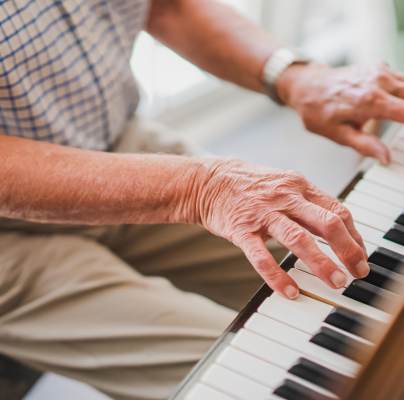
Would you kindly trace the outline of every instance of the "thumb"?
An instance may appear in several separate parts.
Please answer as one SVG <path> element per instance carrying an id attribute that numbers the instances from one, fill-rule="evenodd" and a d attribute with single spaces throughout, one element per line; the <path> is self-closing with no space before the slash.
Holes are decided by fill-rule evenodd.
<path id="1" fill-rule="evenodd" d="M 375 158 L 385 165 L 389 164 L 391 160 L 390 152 L 387 146 L 377 137 L 373 135 L 367 134 L 348 125 L 343 125 L 337 128 L 337 132 L 338 141 L 342 144 L 351 147 L 363 155 Z"/>

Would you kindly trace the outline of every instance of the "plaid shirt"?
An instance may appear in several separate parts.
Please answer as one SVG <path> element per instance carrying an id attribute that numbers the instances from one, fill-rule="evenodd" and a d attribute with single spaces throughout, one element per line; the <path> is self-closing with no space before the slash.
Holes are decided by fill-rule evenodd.
<path id="1" fill-rule="evenodd" d="M 84 148 L 102 150 L 108 149 L 122 131 L 128 119 L 134 113 L 138 100 L 138 94 L 129 63 L 135 38 L 142 28 L 147 10 L 147 0 L 0 0 L 0 133 Z"/>

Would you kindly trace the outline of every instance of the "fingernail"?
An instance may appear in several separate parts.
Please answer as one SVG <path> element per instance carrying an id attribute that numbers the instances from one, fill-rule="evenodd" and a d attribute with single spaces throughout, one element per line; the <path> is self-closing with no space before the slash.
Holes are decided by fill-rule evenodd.
<path id="1" fill-rule="evenodd" d="M 384 165 L 388 165 L 390 161 L 390 157 L 388 153 L 386 155 L 386 153 L 383 148 L 382 150 L 378 152 L 378 156 L 377 157 L 381 164 Z"/>
<path id="2" fill-rule="evenodd" d="M 361 278 L 367 276 L 370 270 L 368 263 L 365 261 L 361 261 L 356 265 L 355 269 L 357 273 L 357 275 Z"/>
<path id="3" fill-rule="evenodd" d="M 344 273 L 338 270 L 336 270 L 331 274 L 330 279 L 331 281 L 336 288 L 340 288 L 344 286 L 346 283 L 347 279 Z"/>
<path id="4" fill-rule="evenodd" d="M 290 299 L 295 299 L 299 296 L 299 292 L 297 288 L 291 285 L 288 285 L 284 290 L 284 295 Z"/>
<path id="5" fill-rule="evenodd" d="M 383 156 L 382 154 L 379 160 L 380 161 L 382 165 L 387 165 L 389 164 L 389 160 L 387 156 L 383 154 Z"/>
<path id="6" fill-rule="evenodd" d="M 362 244 L 362 248 L 364 252 L 365 258 L 368 259 L 368 255 L 367 250 L 364 244 Z"/>

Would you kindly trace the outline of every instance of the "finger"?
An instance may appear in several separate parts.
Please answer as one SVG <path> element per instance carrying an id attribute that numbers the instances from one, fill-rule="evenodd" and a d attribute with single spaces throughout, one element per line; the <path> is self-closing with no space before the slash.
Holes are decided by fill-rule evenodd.
<path id="1" fill-rule="evenodd" d="M 396 71 L 394 71 L 390 70 L 391 73 L 397 80 L 402 81 L 404 82 L 404 74 L 400 72 Z"/>
<path id="2" fill-rule="evenodd" d="M 302 227 L 295 222 L 291 220 L 285 215 L 279 214 L 276 221 L 268 227 L 269 234 L 290 250 L 320 278 L 326 283 L 333 288 L 342 288 L 346 283 L 347 279 L 346 275 L 342 272 L 336 264 L 319 249 L 312 236 Z"/>
<path id="3" fill-rule="evenodd" d="M 272 289 L 290 299 L 294 299 L 298 297 L 299 293 L 298 287 L 294 281 L 278 264 L 268 250 L 264 242 L 260 236 L 252 234 L 235 244 L 239 246 L 255 269 L 264 280 Z"/>
<path id="4" fill-rule="evenodd" d="M 367 274 L 369 270 L 365 254 L 360 245 L 354 239 L 340 216 L 328 210 L 313 203 L 304 200 L 300 207 L 294 210 L 292 218 L 313 233 L 325 239 L 342 262 L 346 266 L 353 276 L 362 277 Z"/>
<path id="5" fill-rule="evenodd" d="M 368 116 L 370 118 L 385 119 L 394 121 L 404 123 L 404 100 L 391 94 L 384 92 L 384 95 L 380 96 L 379 100 L 374 102 L 372 107 L 370 108 Z"/>
<path id="6" fill-rule="evenodd" d="M 307 191 L 305 193 L 305 197 L 310 201 L 338 215 L 342 220 L 353 238 L 362 248 L 366 256 L 366 247 L 363 240 L 361 236 L 355 227 L 354 223 L 353 218 L 349 210 L 344 206 L 335 198 L 322 191 L 312 184 L 308 183 L 309 186 Z"/>
<path id="7" fill-rule="evenodd" d="M 339 143 L 350 147 L 354 149 L 362 155 L 375 158 L 385 165 L 389 164 L 391 160 L 391 156 L 390 151 L 386 145 L 381 140 L 375 136 L 366 134 L 346 124 L 336 127 L 336 136 Z"/>
<path id="8" fill-rule="evenodd" d="M 394 79 L 392 87 L 388 92 L 392 95 L 399 98 L 404 99 L 404 81 L 398 80 L 399 79 Z"/>

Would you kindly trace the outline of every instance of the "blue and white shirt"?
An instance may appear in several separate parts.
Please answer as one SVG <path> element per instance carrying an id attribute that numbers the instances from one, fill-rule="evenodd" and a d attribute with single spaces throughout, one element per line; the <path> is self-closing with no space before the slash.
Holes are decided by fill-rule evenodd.
<path id="1" fill-rule="evenodd" d="M 0 0 L 0 133 L 88 149 L 107 150 L 112 145 L 124 128 L 126 123 L 135 110 L 138 102 L 138 94 L 129 63 L 135 38 L 144 25 L 148 7 L 148 0 Z"/>

